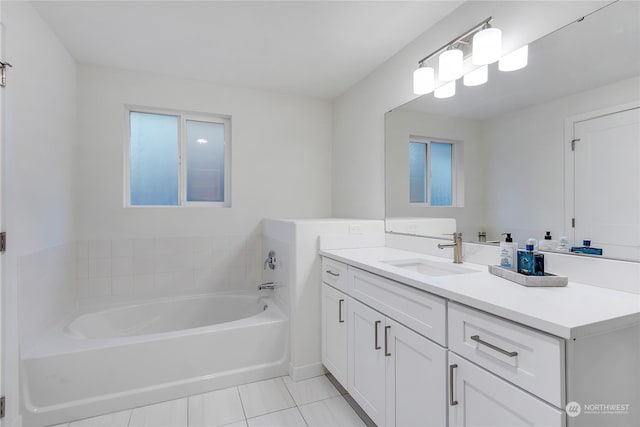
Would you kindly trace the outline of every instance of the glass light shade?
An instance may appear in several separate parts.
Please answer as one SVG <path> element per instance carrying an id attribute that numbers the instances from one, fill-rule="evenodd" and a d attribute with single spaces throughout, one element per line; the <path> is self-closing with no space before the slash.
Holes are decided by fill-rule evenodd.
<path id="1" fill-rule="evenodd" d="M 484 65 L 476 69 L 465 75 L 464 74 L 463 83 L 466 86 L 476 86 L 484 84 L 488 81 L 488 65 Z"/>
<path id="2" fill-rule="evenodd" d="M 472 63 L 475 65 L 485 65 L 493 63 L 500 59 L 502 55 L 502 33 L 500 29 L 496 28 L 487 28 L 480 31 L 474 35 L 472 43 Z"/>
<path id="3" fill-rule="evenodd" d="M 420 67 L 414 71 L 413 76 L 413 90 L 416 95 L 420 95 L 427 94 L 433 91 L 435 87 L 435 70 L 431 67 Z"/>
<path id="4" fill-rule="evenodd" d="M 453 49 L 442 52 L 439 56 L 439 60 L 438 79 L 444 82 L 456 80 L 462 76 L 463 72 L 463 52 L 459 49 Z"/>
<path id="5" fill-rule="evenodd" d="M 514 71 L 523 68 L 527 65 L 528 61 L 528 45 L 526 45 L 506 55 L 500 59 L 498 67 L 500 71 Z"/>
<path id="6" fill-rule="evenodd" d="M 454 96 L 456 92 L 456 80 L 454 80 L 434 90 L 434 96 L 437 98 L 448 98 Z"/>

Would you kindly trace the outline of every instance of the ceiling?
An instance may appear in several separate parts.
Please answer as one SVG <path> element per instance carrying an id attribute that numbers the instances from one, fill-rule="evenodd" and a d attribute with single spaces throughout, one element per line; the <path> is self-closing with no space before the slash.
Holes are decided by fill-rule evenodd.
<path id="1" fill-rule="evenodd" d="M 33 1 L 35 7 L 77 62 L 134 70 L 156 72 L 209 81 L 221 84 L 256 88 L 330 99 L 339 95 L 367 75 L 402 48 L 460 5 L 461 1 L 67 1 Z"/>
<path id="2" fill-rule="evenodd" d="M 420 97 L 400 107 L 401 109 L 452 117 L 481 120 L 493 118 L 509 112 L 581 92 L 640 75 L 640 1 L 628 1 L 615 3 L 586 17 L 583 21 L 573 23 L 530 44 L 528 65 L 523 69 L 507 73 L 498 71 L 496 63 L 489 66 L 489 81 L 480 87 L 464 87 L 458 80 L 456 96 L 446 99 L 437 99 L 431 94 Z"/>

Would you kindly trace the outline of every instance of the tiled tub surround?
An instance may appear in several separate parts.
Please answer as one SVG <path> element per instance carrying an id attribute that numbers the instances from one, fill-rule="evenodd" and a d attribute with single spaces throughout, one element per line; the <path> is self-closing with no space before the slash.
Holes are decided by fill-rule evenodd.
<path id="1" fill-rule="evenodd" d="M 233 235 L 229 236 L 172 237 L 76 241 L 77 262 L 76 277 L 80 298 L 99 299 L 103 297 L 133 296 L 138 297 L 151 297 L 192 293 L 245 290 L 251 289 L 260 282 L 262 273 L 261 235 L 242 236 Z"/>

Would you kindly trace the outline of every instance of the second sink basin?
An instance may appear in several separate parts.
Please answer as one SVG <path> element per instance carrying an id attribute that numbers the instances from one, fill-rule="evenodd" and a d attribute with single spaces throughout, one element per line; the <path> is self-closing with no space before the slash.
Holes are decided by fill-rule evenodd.
<path id="1" fill-rule="evenodd" d="M 399 260 L 381 261 L 384 263 L 389 265 L 429 276 L 442 276 L 462 274 L 475 273 L 479 271 L 460 266 L 452 263 L 438 262 L 421 259 L 411 259 L 407 260 Z"/>

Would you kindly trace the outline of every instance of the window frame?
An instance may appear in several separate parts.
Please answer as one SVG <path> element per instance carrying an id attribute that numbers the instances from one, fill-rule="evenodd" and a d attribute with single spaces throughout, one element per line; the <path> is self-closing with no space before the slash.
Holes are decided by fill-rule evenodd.
<path id="1" fill-rule="evenodd" d="M 426 150 L 425 167 L 427 176 L 426 189 L 426 202 L 412 202 L 409 196 L 408 205 L 414 207 L 445 208 L 459 207 L 458 198 L 458 169 L 459 165 L 458 152 L 461 148 L 462 141 L 458 141 L 445 138 L 436 138 L 413 135 L 410 135 L 408 142 L 408 148 L 410 143 L 420 143 L 426 145 Z M 431 205 L 431 180 L 432 174 L 430 161 L 431 159 L 431 143 L 435 143 L 451 144 L 451 205 Z M 409 177 L 411 172 L 409 163 Z M 410 185 L 410 178 L 406 182 Z"/>
<path id="2" fill-rule="evenodd" d="M 125 105 L 125 133 L 124 156 L 124 208 L 173 208 L 196 207 L 208 207 L 231 208 L 231 116 L 159 108 L 133 105 Z M 174 116 L 178 118 L 178 157 L 177 161 L 178 171 L 178 205 L 131 205 L 131 173 L 130 153 L 131 145 L 131 112 Z M 186 133 L 187 135 L 187 121 L 194 121 L 224 124 L 224 173 L 223 177 L 224 197 L 223 201 L 210 202 L 204 201 L 187 201 L 187 173 L 188 163 Z"/>

